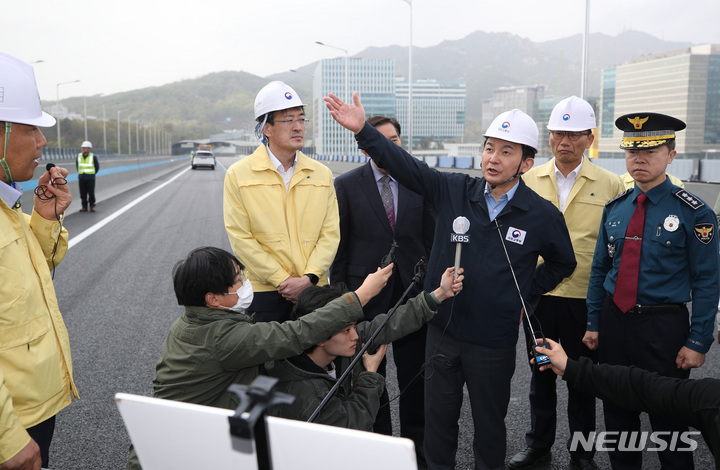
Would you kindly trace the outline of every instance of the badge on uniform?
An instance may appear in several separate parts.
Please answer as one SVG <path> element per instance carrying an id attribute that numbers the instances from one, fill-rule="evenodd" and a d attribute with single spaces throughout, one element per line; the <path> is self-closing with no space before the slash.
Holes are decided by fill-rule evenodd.
<path id="1" fill-rule="evenodd" d="M 667 231 L 669 232 L 673 232 L 677 230 L 679 226 L 679 217 L 675 215 L 668 215 L 665 219 L 663 224 L 663 228 Z"/>
<path id="2" fill-rule="evenodd" d="M 608 254 L 610 258 L 614 258 L 616 251 L 615 244 L 613 243 L 609 243 L 608 242 L 607 247 Z"/>
<path id="3" fill-rule="evenodd" d="M 510 226 L 506 235 L 506 240 L 517 244 L 524 245 L 524 239 L 526 235 L 525 231 Z"/>
<path id="4" fill-rule="evenodd" d="M 701 243 L 705 244 L 709 244 L 712 240 L 714 236 L 714 227 L 712 223 L 707 223 L 703 224 L 695 224 L 695 236 Z"/>

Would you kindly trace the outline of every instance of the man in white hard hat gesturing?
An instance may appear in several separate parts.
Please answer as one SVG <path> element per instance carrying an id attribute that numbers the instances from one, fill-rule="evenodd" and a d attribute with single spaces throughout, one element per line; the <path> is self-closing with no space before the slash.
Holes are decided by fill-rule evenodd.
<path id="1" fill-rule="evenodd" d="M 595 246 L 605 203 L 623 191 L 623 184 L 619 176 L 592 163 L 584 154 L 594 141 L 592 130 L 596 128 L 595 114 L 591 104 L 574 95 L 562 100 L 554 107 L 548 123 L 549 141 L 554 157 L 548 162 L 529 171 L 523 178 L 528 186 L 550 202 L 562 212 L 569 231 L 578 265 L 573 274 L 541 298 L 535 313 L 545 337 L 561 342 L 571 358 L 588 357 L 597 362 L 596 354 L 582 343 L 587 324 L 587 311 L 586 298 Z M 527 448 L 511 459 L 507 466 L 513 469 L 529 468 L 547 461 L 551 458 L 550 450 L 555 440 L 557 415 L 556 408 L 557 396 L 555 375 L 531 365 L 530 405 L 531 417 L 531 429 L 527 431 L 525 438 Z M 579 391 L 568 383 L 568 405 L 567 414 L 571 437 L 577 433 L 587 438 L 595 429 L 595 397 Z M 596 468 L 594 452 L 581 449 L 571 450 L 570 469 Z M 525 330 L 529 349 L 531 343 L 527 326 Z"/>
<path id="2" fill-rule="evenodd" d="M 576 264 L 566 225 L 559 211 L 525 185 L 520 176 L 532 167 L 537 149 L 538 129 L 532 118 L 517 109 L 500 114 L 487 129 L 482 158 L 483 178 L 460 173 L 440 172 L 417 160 L 365 122 L 364 111 L 356 92 L 352 107 L 331 94 L 324 99 L 333 118 L 356 135 L 359 147 L 401 184 L 425 197 L 437 210 L 436 230 L 425 280 L 425 290 L 438 283 L 445 267 L 455 261 L 456 243 L 451 242 L 456 218 L 464 217 L 464 235 L 470 241 L 463 246 L 461 264 L 464 269 L 466 288 L 452 301 L 441 305 L 436 316 L 428 325 L 425 359 L 425 456 L 429 470 L 455 468 L 458 436 L 458 422 L 466 384 L 473 412 L 474 430 L 473 450 L 476 469 L 504 469 L 506 453 L 505 418 L 508 408 L 523 301 L 530 305 L 572 273 Z M 541 255 L 544 263 L 536 265 Z"/>
<path id="3" fill-rule="evenodd" d="M 248 277 L 253 287 L 254 299 L 249 309 L 257 321 L 284 321 L 288 319 L 294 302 L 303 290 L 313 284 L 327 285 L 327 271 L 335 256 L 340 238 L 338 207 L 331 172 L 326 166 L 302 154 L 307 119 L 302 101 L 292 88 L 280 81 L 273 81 L 260 90 L 255 101 L 256 136 L 263 142 L 253 154 L 233 164 L 227 171 L 224 189 L 224 220 L 234 254 L 247 266 Z"/>
<path id="4" fill-rule="evenodd" d="M 81 144 L 82 152 L 77 155 L 76 166 L 78 173 L 78 180 L 82 207 L 79 212 L 87 212 L 89 203 L 89 208 L 90 212 L 95 212 L 95 189 L 96 175 L 100 168 L 99 162 L 97 156 L 91 153 L 92 145 L 91 141 L 85 141 Z"/>
<path id="5" fill-rule="evenodd" d="M 59 310 L 50 270 L 62 260 L 67 250 L 68 236 L 61 223 L 64 211 L 71 204 L 71 194 L 65 180 L 69 171 L 63 168 L 52 167 L 40 177 L 32 215 L 25 214 L 20 206 L 22 191 L 17 182 L 30 181 L 47 142 L 39 128 L 55 125 L 55 119 L 42 111 L 33 70 L 30 65 L 12 56 L 0 52 L 0 270 L 1 274 L 0 289 L 0 468 L 37 469 L 48 466 L 48 453 L 54 430 L 56 414 L 78 397 L 73 378 L 68 334 Z"/>

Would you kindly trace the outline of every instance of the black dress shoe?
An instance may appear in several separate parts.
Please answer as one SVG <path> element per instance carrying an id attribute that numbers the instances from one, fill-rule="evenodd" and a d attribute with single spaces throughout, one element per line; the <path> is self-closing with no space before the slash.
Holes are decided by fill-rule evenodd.
<path id="1" fill-rule="evenodd" d="M 508 462 L 508 467 L 514 470 L 529 469 L 536 465 L 548 462 L 551 458 L 551 453 L 550 449 L 537 449 L 528 447 L 525 450 L 518 453 Z"/>
<path id="2" fill-rule="evenodd" d="M 574 470 L 599 470 L 599 466 L 597 465 L 593 459 L 582 459 L 571 457 L 569 469 Z"/>

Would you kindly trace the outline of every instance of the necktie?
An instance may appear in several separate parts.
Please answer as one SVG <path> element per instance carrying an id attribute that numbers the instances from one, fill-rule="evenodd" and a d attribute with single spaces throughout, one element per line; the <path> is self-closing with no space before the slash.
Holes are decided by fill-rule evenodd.
<path id="1" fill-rule="evenodd" d="M 637 302 L 637 294 L 638 278 L 645 214 L 645 203 L 647 199 L 646 194 L 642 193 L 637 198 L 637 203 L 636 208 L 632 216 L 627 229 L 619 267 L 613 300 L 619 309 L 624 313 L 630 310 Z"/>
<path id="2" fill-rule="evenodd" d="M 392 230 L 394 233 L 395 225 L 395 218 L 394 201 L 392 191 L 390 185 L 390 175 L 383 175 L 380 180 L 382 184 L 381 198 L 385 209 L 386 214 Z"/>

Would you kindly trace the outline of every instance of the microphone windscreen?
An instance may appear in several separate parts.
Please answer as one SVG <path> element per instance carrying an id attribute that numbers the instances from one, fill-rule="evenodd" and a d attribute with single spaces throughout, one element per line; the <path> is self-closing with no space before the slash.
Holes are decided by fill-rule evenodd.
<path id="1" fill-rule="evenodd" d="M 46 166 L 46 171 L 48 171 L 49 172 L 51 168 L 55 167 L 56 165 L 53 163 L 47 163 Z"/>

